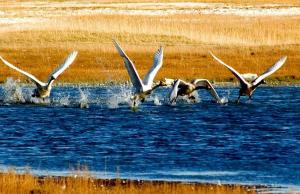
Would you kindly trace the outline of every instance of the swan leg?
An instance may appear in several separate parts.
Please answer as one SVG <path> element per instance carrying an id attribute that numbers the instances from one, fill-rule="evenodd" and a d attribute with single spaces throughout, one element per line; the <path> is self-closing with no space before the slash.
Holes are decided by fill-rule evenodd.
<path id="1" fill-rule="evenodd" d="M 137 101 L 140 100 L 140 99 L 138 95 L 134 95 L 132 98 L 133 103 L 133 107 L 137 107 L 138 104 Z"/>
<path id="2" fill-rule="evenodd" d="M 239 95 L 237 100 L 236 101 L 237 104 L 239 104 L 241 95 Z"/>
<path id="3" fill-rule="evenodd" d="M 133 100 L 133 107 L 136 107 L 136 100 Z"/>

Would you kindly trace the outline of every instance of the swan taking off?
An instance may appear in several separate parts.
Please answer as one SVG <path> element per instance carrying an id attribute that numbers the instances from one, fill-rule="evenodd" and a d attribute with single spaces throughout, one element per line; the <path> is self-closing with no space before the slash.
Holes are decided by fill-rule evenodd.
<path id="1" fill-rule="evenodd" d="M 287 56 L 285 56 L 281 58 L 272 66 L 268 69 L 262 74 L 249 83 L 244 77 L 243 75 L 242 75 L 233 68 L 230 66 L 226 64 L 210 52 L 213 58 L 223 65 L 232 72 L 235 77 L 239 80 L 240 84 L 239 96 L 237 100 L 238 103 L 239 101 L 241 96 L 249 96 L 249 99 L 251 99 L 251 97 L 256 88 L 261 84 L 265 84 L 265 83 L 264 79 L 272 74 L 280 68 L 285 62 L 287 58 Z"/>
<path id="2" fill-rule="evenodd" d="M 162 67 L 163 61 L 163 47 L 161 47 L 156 51 L 154 55 L 153 64 L 151 68 L 146 75 L 142 81 L 136 69 L 134 64 L 129 58 L 118 43 L 114 39 L 113 41 L 115 46 L 119 54 L 123 59 L 124 63 L 129 75 L 131 81 L 135 89 L 133 98 L 132 98 L 134 102 L 134 107 L 135 105 L 137 100 L 144 101 L 146 96 L 150 94 L 153 90 L 160 86 L 165 86 L 165 83 L 162 81 L 155 85 L 153 85 L 153 81 L 160 68 Z"/>
<path id="3" fill-rule="evenodd" d="M 171 104 L 175 102 L 178 96 L 188 96 L 189 99 L 194 100 L 195 100 L 194 91 L 201 89 L 205 89 L 209 91 L 211 95 L 215 100 L 217 103 L 221 103 L 222 100 L 221 99 L 212 85 L 207 79 L 196 79 L 189 83 L 179 79 L 174 81 L 173 82 L 173 87 L 170 93 L 169 98 Z M 166 83 L 170 83 L 170 79 L 166 79 Z"/>
<path id="4" fill-rule="evenodd" d="M 33 82 L 34 82 L 37 88 L 33 91 L 32 97 L 36 97 L 41 98 L 44 100 L 45 98 L 50 96 L 50 92 L 52 88 L 52 85 L 55 79 L 70 66 L 75 59 L 77 55 L 78 52 L 77 51 L 73 51 L 65 60 L 62 64 L 49 75 L 48 81 L 49 82 L 45 83 L 39 80 L 33 75 L 27 72 L 22 70 L 5 60 L 0 56 L 0 58 L 4 64 L 13 69 L 19 72 L 27 77 Z"/>

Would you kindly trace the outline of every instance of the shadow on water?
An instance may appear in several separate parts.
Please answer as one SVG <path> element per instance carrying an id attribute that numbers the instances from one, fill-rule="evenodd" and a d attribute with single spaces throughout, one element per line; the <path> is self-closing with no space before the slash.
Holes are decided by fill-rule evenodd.
<path id="1" fill-rule="evenodd" d="M 168 104 L 166 99 L 169 89 L 158 89 L 135 111 L 130 110 L 130 87 L 126 86 L 76 87 L 54 87 L 49 102 L 42 104 L 34 104 L 31 98 L 31 87 L 20 87 L 18 83 L 10 80 L 0 88 L 2 106 L 0 106 L 0 165 L 4 168 L 11 166 L 21 167 L 29 166 L 41 174 L 54 172 L 63 174 L 79 164 L 88 166 L 93 173 L 100 177 L 115 177 L 117 170 L 122 178 L 152 179 L 219 182 L 276 184 L 281 185 L 300 185 L 300 137 L 299 133 L 300 123 L 300 87 L 261 87 L 255 92 L 253 101 L 243 98 L 240 104 L 235 104 L 238 88 L 216 88 L 220 95 L 228 98 L 229 102 L 223 105 L 214 103 L 205 91 L 200 91 L 198 103 L 179 102 L 174 106 Z"/>

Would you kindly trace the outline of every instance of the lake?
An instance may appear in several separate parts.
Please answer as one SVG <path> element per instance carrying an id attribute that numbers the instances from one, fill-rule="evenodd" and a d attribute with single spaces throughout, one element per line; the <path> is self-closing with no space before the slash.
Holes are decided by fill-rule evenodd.
<path id="1" fill-rule="evenodd" d="M 1 86 L 0 127 L 0 168 L 4 170 L 11 167 L 17 170 L 25 170 L 29 167 L 31 172 L 42 175 L 69 175 L 81 168 L 87 167 L 91 174 L 103 178 L 122 178 L 189 181 L 198 182 L 211 182 L 257 184 L 295 185 L 300 187 L 300 87 L 259 87 L 251 100 L 243 96 L 240 104 L 235 103 L 239 88 L 231 87 L 220 87 L 216 88 L 220 95 L 230 100 L 227 104 L 221 105 L 213 102 L 207 92 L 203 90 L 199 91 L 198 103 L 189 103 L 183 100 L 179 101 L 176 105 L 168 105 L 166 97 L 170 89 L 158 89 L 143 103 L 136 110 L 130 109 L 130 86 L 121 86 L 77 87 L 73 86 L 53 88 L 50 100 L 41 104 L 30 103 L 30 93 L 33 88 L 28 86 L 22 88 L 13 82 Z"/>

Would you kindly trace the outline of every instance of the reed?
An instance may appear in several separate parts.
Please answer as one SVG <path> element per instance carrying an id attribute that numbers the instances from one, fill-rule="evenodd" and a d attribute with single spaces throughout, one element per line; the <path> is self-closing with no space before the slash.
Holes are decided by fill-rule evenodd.
<path id="1" fill-rule="evenodd" d="M 66 193 L 70 194 L 74 193 L 89 194 L 105 194 L 109 193 L 120 194 L 136 194 L 141 193 L 150 194 L 154 193 L 173 194 L 189 193 L 190 194 L 239 194 L 246 194 L 256 193 L 255 186 L 230 185 L 228 184 L 189 183 L 157 181 L 139 181 L 115 179 L 113 180 L 97 179 L 90 176 L 83 176 L 53 177 L 49 176 L 43 177 L 38 177 L 34 176 L 29 173 L 19 174 L 13 171 L 11 171 L 0 174 L 0 193 L 28 193 L 39 194 L 48 193 L 59 194 Z"/>
<path id="2" fill-rule="evenodd" d="M 226 0 L 226 2 L 223 0 L 161 0 L 158 2 L 203 2 L 212 3 L 210 2 L 219 3 L 224 3 L 245 4 L 249 4 L 251 5 L 260 3 L 263 4 L 270 3 L 274 3 L 274 0 Z M 157 2 L 157 0 L 101 0 L 101 2 L 110 3 L 116 3 L 122 2 L 120 3 L 128 2 L 132 3 L 139 2 Z M 300 3 L 300 1 L 298 0 L 276 0 L 276 4 L 286 4 L 299 5 Z M 46 0 L 49 2 L 55 2 L 70 1 L 74 1 L 72 0 Z M 16 2 L 32 2 L 32 0 L 16 0 Z M 86 2 L 86 0 L 75 0 L 78 2 Z M 89 2 L 96 2 L 96 0 L 92 0 Z"/>
<path id="3" fill-rule="evenodd" d="M 212 51 L 227 63 L 244 73 L 251 72 L 260 74 L 283 55 L 287 55 L 288 59 L 285 65 L 276 73 L 269 78 L 274 81 L 295 81 L 300 80 L 300 70 L 299 66 L 300 57 L 298 53 L 300 45 L 300 27 L 299 16 L 271 16 L 249 17 L 226 15 L 188 15 L 154 16 L 103 15 L 79 16 L 55 16 L 44 10 L 40 10 L 45 12 L 46 19 L 41 22 L 20 24 L 10 24 L 2 25 L 0 29 L 0 55 L 9 61 L 35 75 L 40 79 L 46 80 L 49 73 L 67 56 L 70 51 L 75 49 L 80 52 L 74 64 L 57 80 L 61 82 L 93 83 L 110 81 L 121 82 L 129 79 L 121 59 L 118 55 L 112 43 L 113 38 L 118 40 L 135 63 L 140 73 L 144 76 L 151 65 L 153 53 L 161 45 L 165 46 L 164 64 L 156 79 L 161 79 L 165 77 L 186 79 L 205 78 L 216 81 L 232 81 L 233 77 L 228 70 L 216 62 L 209 56 L 208 52 Z M 0 83 L 10 76 L 26 81 L 22 76 L 0 63 Z M 247 3 L 256 3 L 261 1 L 243 1 L 231 0 L 236 2 Z M 22 17 L 25 13 L 21 11 L 16 11 L 16 17 Z M 8 9 L 25 9 L 21 7 L 8 7 Z M 64 8 L 67 13 L 75 8 Z M 287 0 L 282 0 L 281 3 L 291 3 Z"/>

